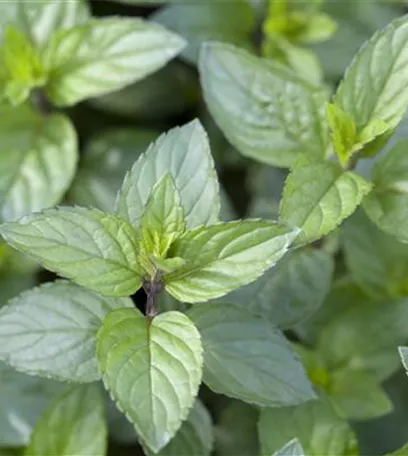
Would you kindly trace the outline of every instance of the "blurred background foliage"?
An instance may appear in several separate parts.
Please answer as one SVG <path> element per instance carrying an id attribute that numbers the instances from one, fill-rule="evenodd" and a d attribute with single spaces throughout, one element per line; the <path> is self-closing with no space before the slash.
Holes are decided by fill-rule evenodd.
<path id="1" fill-rule="evenodd" d="M 408 10 L 404 1 L 354 0 L 265 1 L 261 0 L 183 0 L 163 2 L 131 0 L 111 1 L 93 0 L 88 3 L 95 16 L 116 15 L 142 17 L 159 22 L 187 39 L 189 45 L 179 57 L 157 72 L 124 89 L 74 106 L 67 111 L 79 134 L 81 155 L 77 174 L 64 202 L 69 204 L 90 205 L 106 210 L 112 209 L 116 192 L 127 169 L 160 133 L 199 116 L 208 134 L 222 185 L 223 220 L 245 216 L 276 218 L 286 171 L 257 163 L 239 154 L 227 141 L 208 113 L 202 98 L 196 63 L 200 44 L 208 39 L 229 42 L 287 66 L 309 82 L 323 84 L 332 92 L 357 50 L 374 32 Z M 408 382 L 394 346 L 407 342 L 408 300 L 408 247 L 380 231 L 360 211 L 347 221 L 341 235 L 337 232 L 322 240 L 319 253 L 308 249 L 297 253 L 296 265 L 303 265 L 303 271 L 293 270 L 291 255 L 262 279 L 229 297 L 257 312 L 272 299 L 280 302 L 280 309 L 305 303 L 313 316 L 287 333 L 297 348 L 312 380 L 327 393 L 327 402 L 299 407 L 295 414 L 285 409 L 272 410 L 259 425 L 260 433 L 269 433 L 270 451 L 282 445 L 295 434 L 306 435 L 315 432 L 335 432 L 343 455 L 358 454 L 353 429 L 362 455 L 379 455 L 400 448 L 408 439 Z M 18 446 L 27 440 L 31 427 L 61 385 L 16 373 L 1 364 L 0 420 L 0 455 L 19 454 Z M 258 455 L 260 447 L 257 432 L 258 410 L 244 403 L 217 395 L 203 386 L 200 396 L 210 413 L 215 426 L 214 454 L 221 456 Z M 54 277 L 3 245 L 0 249 L 0 289 L 1 305 L 21 291 Z M 132 427 L 107 398 L 110 435 L 109 455 L 123 456 L 143 454 Z M 26 420 L 9 430 L 10 416 L 2 416 L 1 410 L 11 408 Z M 408 116 L 399 127 L 388 147 L 408 134 Z M 369 175 L 374 159 L 367 159 L 359 163 L 359 172 Z M 287 314 L 275 314 L 270 318 L 290 327 Z M 318 408 L 312 412 L 318 424 L 311 423 L 309 407 Z M 162 310 L 174 306 L 163 297 Z M 363 378 L 362 365 L 372 376 Z M 291 275 L 296 276 L 296 285 L 290 282 Z M 299 338 L 307 344 L 300 347 Z"/>

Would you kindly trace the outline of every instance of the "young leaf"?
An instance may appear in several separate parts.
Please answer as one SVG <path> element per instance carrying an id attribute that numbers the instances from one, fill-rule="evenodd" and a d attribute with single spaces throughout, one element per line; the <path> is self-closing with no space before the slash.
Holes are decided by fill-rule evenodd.
<path id="1" fill-rule="evenodd" d="M 31 432 L 38 419 L 50 402 L 67 387 L 62 383 L 19 373 L 0 361 L 0 408 L 2 412 L 0 415 L 0 447 L 19 447 L 26 446 L 29 440 Z"/>
<path id="2" fill-rule="evenodd" d="M 14 248 L 30 256 L 46 268 L 72 280 L 79 284 L 108 296 L 127 296 L 133 294 L 141 285 L 140 269 L 138 264 L 137 233 L 126 221 L 120 219 L 112 214 L 104 213 L 96 209 L 74 208 L 65 208 L 51 209 L 24 217 L 19 222 L 11 223 L 6 223 L 0 226 L 0 232 L 6 241 Z"/>
<path id="3" fill-rule="evenodd" d="M 103 398 L 99 384 L 91 384 L 89 385 L 77 385 L 72 387 L 52 404 L 39 419 L 31 436 L 29 445 L 25 452 L 25 456 L 51 456 L 55 455 L 64 456 L 100 456 L 105 454 L 107 443 L 107 432 L 105 420 Z"/>
<path id="4" fill-rule="evenodd" d="M 134 307 L 130 298 L 106 298 L 65 281 L 58 281 L 53 283 L 48 283 L 23 293 L 0 310 L 0 358 L 17 369 L 30 374 L 77 382 L 91 382 L 100 379 L 100 373 L 95 355 L 96 335 L 106 314 L 115 308 Z"/>
<path id="5" fill-rule="evenodd" d="M 168 274 L 165 279 L 166 290 L 174 297 L 183 302 L 193 303 L 205 301 L 222 296 L 231 291 L 256 279 L 267 269 L 273 266 L 287 251 L 290 245 L 299 233 L 297 229 L 292 230 L 278 223 L 259 220 L 245 220 L 218 224 L 207 227 L 200 227 L 187 232 L 173 243 L 169 251 L 169 257 L 181 257 L 186 261 L 185 265 L 173 273 Z"/>
<path id="6" fill-rule="evenodd" d="M 346 264 L 355 282 L 359 284 L 368 294 L 374 298 L 389 296 L 405 296 L 408 291 L 408 246 L 398 241 L 393 237 L 378 229 L 360 209 L 344 224 L 342 235 Z"/>
<path id="7" fill-rule="evenodd" d="M 27 106 L 17 108 L 2 108 L 0 112 L 1 121 L 0 126 L 0 141 L 2 149 L 0 156 L 0 218 L 4 221 L 12 221 L 31 212 L 40 210 L 58 203 L 69 186 L 75 173 L 78 154 L 76 133 L 68 118 L 60 114 L 56 114 L 45 117 L 37 114 Z"/>
<path id="8" fill-rule="evenodd" d="M 408 36 L 408 20 L 406 15 L 395 20 L 384 29 L 376 33 L 360 50 L 348 69 L 333 101 L 355 122 L 358 134 L 372 122 L 379 120 L 387 124 L 389 130 L 395 128 L 402 118 L 408 104 L 408 50 L 406 43 Z M 360 84 L 363 79 L 366 83 Z"/>
<path id="9" fill-rule="evenodd" d="M 250 36 L 255 26 L 255 15 L 253 10 L 249 4 L 243 0 L 235 0 L 232 2 L 208 2 L 178 3 L 159 9 L 158 12 L 152 15 L 151 19 L 174 31 L 184 38 L 188 41 L 188 46 L 181 54 L 188 62 L 197 63 L 200 45 L 207 40 L 215 40 L 240 45 L 247 47 L 250 45 Z"/>
<path id="10" fill-rule="evenodd" d="M 174 456 L 187 455 L 210 456 L 213 445 L 213 430 L 211 417 L 208 411 L 199 399 L 197 399 L 188 417 L 183 423 L 181 427 L 177 433 L 163 449 L 159 451 L 158 456 Z M 155 454 L 149 451 L 148 455 Z"/>
<path id="11" fill-rule="evenodd" d="M 280 449 L 288 441 L 297 438 L 308 456 L 316 456 L 329 455 L 344 456 L 352 454 L 351 450 L 356 448 L 356 439 L 346 421 L 339 418 L 330 405 L 323 399 L 310 401 L 295 407 L 269 408 L 262 409 L 259 424 L 259 432 L 261 444 L 261 454 L 272 454 Z"/>
<path id="12" fill-rule="evenodd" d="M 312 315 L 321 305 L 330 288 L 334 266 L 332 257 L 323 251 L 310 251 L 305 250 L 286 255 L 274 268 L 267 271 L 258 279 L 254 282 L 229 294 L 223 300 L 245 308 L 266 319 L 273 324 L 285 328 L 290 327 Z"/>
<path id="13" fill-rule="evenodd" d="M 108 314 L 98 335 L 97 348 L 97 356 L 105 384 L 120 408 L 134 425 L 140 438 L 149 449 L 156 453 L 166 446 L 176 433 L 187 416 L 197 394 L 202 374 L 202 347 L 199 332 L 186 316 L 178 312 L 167 312 L 156 317 L 148 324 L 144 316 L 135 309 L 119 309 Z"/>
<path id="14" fill-rule="evenodd" d="M 330 390 L 330 400 L 338 415 L 350 420 L 366 420 L 378 418 L 391 412 L 393 408 L 392 403 L 375 378 L 361 371 L 351 371 L 348 369 L 343 369 L 333 373 L 331 377 Z"/>
<path id="15" fill-rule="evenodd" d="M 273 62 L 261 59 L 229 44 L 215 43 L 205 43 L 200 55 L 199 68 L 205 101 L 212 115 L 230 142 L 244 155 L 265 163 L 281 167 L 289 167 L 301 155 L 306 154 L 324 158 L 328 150 L 329 141 L 325 110 L 327 96 L 324 91 L 309 84 L 286 68 Z"/>
<path id="16" fill-rule="evenodd" d="M 305 454 L 303 450 L 301 445 L 297 439 L 294 439 L 290 441 L 283 447 L 274 454 L 274 456 L 305 456 Z"/>
<path id="17" fill-rule="evenodd" d="M 261 406 L 279 407 L 297 404 L 314 398 L 315 395 L 301 364 L 294 354 L 282 333 L 267 322 L 242 308 L 238 308 L 232 305 L 212 304 L 191 308 L 187 313 L 199 330 L 203 341 L 204 353 L 204 367 L 203 380 L 213 391 L 238 399 Z M 241 337 L 244 343 L 237 342 Z"/>
<path id="18" fill-rule="evenodd" d="M 121 216 L 129 220 L 133 226 L 138 226 L 151 189 L 166 172 L 170 173 L 180 196 L 186 219 L 186 223 L 189 228 L 214 223 L 218 220 L 220 205 L 218 193 L 218 183 L 211 154 L 207 135 L 199 121 L 196 120 L 179 128 L 175 128 L 160 136 L 158 140 L 150 146 L 146 153 L 140 157 L 126 176 L 116 202 L 116 212 Z"/>
<path id="19" fill-rule="evenodd" d="M 371 184 L 362 177 L 351 171 L 344 172 L 337 163 L 319 161 L 306 157 L 298 160 L 292 169 L 286 181 L 280 208 L 281 219 L 288 224 L 303 229 L 295 242 L 296 245 L 309 243 L 327 234 L 334 229 L 346 218 L 351 215 L 371 188 Z"/>
<path id="20" fill-rule="evenodd" d="M 120 18 L 92 19 L 85 24 L 56 32 L 45 48 L 42 57 L 43 63 L 49 74 L 49 80 L 45 90 L 47 95 L 54 104 L 61 106 L 71 105 L 87 98 L 98 96 L 121 88 L 144 77 L 157 70 L 178 54 L 185 45 L 184 40 L 177 35 L 173 34 L 157 24 L 147 22 L 140 19 Z"/>
<path id="21" fill-rule="evenodd" d="M 141 249 L 146 256 L 151 255 L 159 259 L 164 258 L 174 240 L 181 236 L 185 229 L 185 225 L 183 207 L 181 206 L 180 197 L 176 188 L 171 174 L 165 173 L 153 188 L 149 199 L 146 204 L 145 209 L 140 222 L 140 229 Z"/>
<path id="22" fill-rule="evenodd" d="M 408 214 L 408 158 L 407 160 L 408 140 L 399 142 L 380 158 L 373 168 L 373 174 L 374 188 L 372 192 L 364 201 L 363 206 L 366 212 L 373 222 L 381 229 L 387 233 L 397 238 L 401 242 L 408 243 L 408 229 L 406 221 Z"/>
<path id="23" fill-rule="evenodd" d="M 344 368 L 357 371 L 363 370 L 376 377 L 378 381 L 382 381 L 389 377 L 399 366 L 399 362 L 395 347 L 405 342 L 408 337 L 408 329 L 406 323 L 408 316 L 408 308 L 406 299 L 387 299 L 378 301 L 367 300 L 358 302 L 354 301 L 354 305 L 338 315 L 322 330 L 318 343 L 318 349 L 328 366 L 333 369 Z"/>
<path id="24" fill-rule="evenodd" d="M 132 129 L 122 128 L 105 132 L 95 137 L 86 145 L 84 154 L 81 158 L 79 169 L 69 193 L 70 202 L 83 206 L 91 206 L 109 212 L 113 211 L 117 192 L 120 188 L 126 173 L 131 167 L 136 159 L 146 150 L 148 146 L 158 135 L 157 131 L 145 129 Z"/>

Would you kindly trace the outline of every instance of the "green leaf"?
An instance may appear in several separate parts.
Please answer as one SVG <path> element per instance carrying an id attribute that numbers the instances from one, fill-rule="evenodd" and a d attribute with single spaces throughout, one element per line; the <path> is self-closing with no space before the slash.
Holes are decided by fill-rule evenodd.
<path id="1" fill-rule="evenodd" d="M 211 416 L 201 401 L 197 399 L 188 417 L 183 423 L 181 427 L 173 439 L 157 454 L 160 456 L 176 456 L 185 455 L 210 456 L 213 444 L 213 432 Z M 150 455 L 155 453 L 147 452 Z"/>
<path id="2" fill-rule="evenodd" d="M 79 169 L 69 193 L 69 200 L 76 204 L 95 207 L 105 211 L 113 211 L 117 192 L 121 185 L 127 170 L 131 168 L 136 158 L 141 155 L 158 135 L 154 130 L 121 128 L 102 133 L 93 138 L 86 146 L 81 160 Z"/>
<path id="3" fill-rule="evenodd" d="M 184 211 L 181 205 L 180 196 L 176 188 L 171 174 L 165 173 L 153 188 L 150 196 L 146 204 L 144 212 L 141 218 L 140 226 L 141 250 L 143 255 L 147 255 L 149 261 L 149 254 L 160 260 L 164 260 L 171 245 L 185 230 Z M 173 265 L 177 268 L 183 265 L 184 261 L 181 258 Z M 168 258 L 174 263 L 175 258 Z"/>
<path id="4" fill-rule="evenodd" d="M 55 114 L 45 117 L 39 115 L 26 106 L 19 108 L 5 108 L 1 110 L 0 139 L 2 150 L 0 157 L 0 218 L 4 221 L 9 221 L 17 219 L 31 212 L 40 210 L 58 203 L 69 186 L 74 176 L 78 157 L 76 132 L 68 118 L 59 114 Z"/>
<path id="5" fill-rule="evenodd" d="M 408 308 L 406 299 L 389 299 L 372 301 L 367 299 L 363 301 L 354 301 L 353 305 L 336 316 L 322 331 L 318 343 L 318 349 L 329 368 L 337 369 L 342 368 L 357 371 L 365 371 L 374 376 L 378 381 L 382 381 L 389 377 L 399 366 L 399 361 L 395 347 L 404 343 L 408 337 L 408 329 L 405 323 L 408 316 Z"/>
<path id="6" fill-rule="evenodd" d="M 282 65 L 259 58 L 231 45 L 220 43 L 206 43 L 202 48 L 199 65 L 204 97 L 209 110 L 229 141 L 244 155 L 261 162 L 281 167 L 289 167 L 302 154 L 324 157 L 327 153 L 329 144 L 328 128 L 325 113 L 327 94 L 321 89 L 307 83 Z"/>
<path id="7" fill-rule="evenodd" d="M 107 443 L 107 432 L 105 420 L 103 398 L 99 385 L 86 385 L 74 386 L 61 396 L 46 410 L 37 423 L 31 436 L 29 445 L 25 452 L 25 456 L 100 456 L 105 454 Z"/>
<path id="8" fill-rule="evenodd" d="M 149 449 L 156 453 L 167 445 L 176 433 L 187 416 L 197 394 L 202 374 L 202 347 L 199 333 L 190 320 L 184 315 L 178 312 L 167 312 L 156 317 L 148 323 L 143 315 L 135 309 L 119 309 L 108 314 L 98 335 L 97 356 L 105 384 L 120 407 L 134 425 L 140 438 Z"/>
<path id="9" fill-rule="evenodd" d="M 379 228 L 395 237 L 401 242 L 408 243 L 408 229 L 406 221 L 408 214 L 408 163 L 407 156 L 408 140 L 399 142 L 377 161 L 373 169 L 373 177 L 374 187 L 373 191 L 364 201 L 364 208 L 371 219 Z"/>
<path id="10" fill-rule="evenodd" d="M 181 257 L 186 261 L 185 265 L 178 270 L 166 276 L 165 281 L 166 290 L 174 297 L 180 301 L 189 303 L 202 302 L 222 296 L 231 291 L 256 279 L 266 270 L 274 265 L 287 251 L 290 245 L 299 233 L 296 229 L 292 230 L 278 223 L 253 219 L 249 220 L 221 223 L 207 227 L 199 227 L 186 233 L 174 242 L 169 251 L 169 257 Z"/>
<path id="11" fill-rule="evenodd" d="M 141 121 L 158 121 L 183 114 L 188 110 L 195 107 L 199 97 L 199 90 L 197 78 L 194 69 L 178 61 L 173 60 L 156 72 L 139 81 L 120 90 L 89 100 L 90 104 L 97 109 L 106 113 Z"/>
<path id="12" fill-rule="evenodd" d="M 106 298 L 65 281 L 52 282 L 22 293 L 0 310 L 0 358 L 17 369 L 30 374 L 76 382 L 92 382 L 101 378 L 95 354 L 96 335 L 106 314 L 115 308 L 134 307 L 130 298 Z"/>
<path id="13" fill-rule="evenodd" d="M 259 432 L 261 444 L 261 454 L 272 454 L 277 451 L 290 440 L 297 438 L 308 456 L 317 456 L 328 455 L 345 456 L 351 454 L 350 450 L 356 446 L 356 440 L 348 424 L 337 416 L 331 406 L 324 399 L 319 399 L 294 407 L 270 408 L 262 409 L 259 424 Z"/>
<path id="14" fill-rule="evenodd" d="M 291 349 L 282 333 L 263 319 L 253 315 L 245 309 L 225 304 L 208 304 L 190 309 L 187 313 L 199 330 L 203 341 L 204 353 L 204 368 L 203 381 L 215 392 L 261 406 L 279 407 L 297 404 L 314 398 L 315 395 L 301 364 Z"/>
<path id="15" fill-rule="evenodd" d="M 303 230 L 295 241 L 295 245 L 309 243 L 318 239 L 336 228 L 342 221 L 353 213 L 364 197 L 371 190 L 371 184 L 358 174 L 350 171 L 344 172 L 337 163 L 319 161 L 305 157 L 297 161 L 286 180 L 280 210 L 281 219 L 291 226 L 295 226 Z"/>
<path id="16" fill-rule="evenodd" d="M 18 373 L 4 363 L 0 363 L 0 408 L 2 412 L 0 415 L 0 446 L 24 446 L 28 443 L 33 426 L 53 398 L 60 394 L 67 386 L 61 383 L 41 378 Z"/>
<path id="17" fill-rule="evenodd" d="M 405 45 L 408 35 L 408 21 L 406 15 L 393 21 L 383 30 L 377 32 L 360 50 L 349 67 L 334 99 L 335 103 L 339 105 L 343 111 L 351 117 L 356 125 L 358 134 L 373 121 L 379 120 L 386 123 L 390 130 L 396 127 L 402 118 L 408 104 L 408 49 Z M 365 83 L 361 84 L 362 79 Z"/>
<path id="18" fill-rule="evenodd" d="M 312 315 L 321 305 L 330 288 L 334 265 L 332 257 L 323 251 L 311 250 L 305 250 L 286 255 L 274 268 L 269 270 L 254 282 L 233 292 L 223 299 L 235 305 L 241 306 L 266 319 L 273 324 L 285 328 L 290 327 Z"/>
<path id="19" fill-rule="evenodd" d="M 0 226 L 0 231 L 5 240 L 14 248 L 30 256 L 46 268 L 72 280 L 79 284 L 108 296 L 125 296 L 133 294 L 141 285 L 140 269 L 138 264 L 137 251 L 137 232 L 125 221 L 120 219 L 112 214 L 104 213 L 96 209 L 74 208 L 66 208 L 49 209 L 42 212 L 24 217 L 17 223 L 6 223 Z"/>
<path id="20" fill-rule="evenodd" d="M 217 221 L 220 207 L 218 192 L 218 184 L 207 136 L 199 121 L 196 120 L 179 128 L 175 128 L 160 136 L 136 162 L 126 176 L 122 187 L 118 194 L 116 205 L 116 211 L 120 216 L 129 220 L 133 226 L 138 226 L 151 189 L 166 172 L 170 173 L 180 196 L 186 219 L 186 223 L 189 228 L 213 223 Z"/>
<path id="21" fill-rule="evenodd" d="M 408 443 L 402 447 L 398 450 L 395 451 L 391 453 L 387 453 L 387 455 L 385 456 L 405 456 L 407 454 L 408 450 Z"/>
<path id="22" fill-rule="evenodd" d="M 31 40 L 33 45 L 38 48 L 43 48 L 56 30 L 66 30 L 76 25 L 85 23 L 89 20 L 90 16 L 89 8 L 84 0 L 71 0 L 67 2 L 56 2 L 53 0 L 39 0 L 41 1 L 31 2 L 20 1 L 14 2 L 7 2 L 3 10 L 0 5 L 0 28 L 4 20 L 11 23 L 22 31 Z"/>
<path id="23" fill-rule="evenodd" d="M 107 414 L 108 434 L 111 439 L 123 445 L 138 444 L 138 437 L 136 433 L 135 429 L 133 425 L 127 418 L 118 408 L 113 400 L 108 397 L 108 394 L 106 394 L 105 406 Z"/>
<path id="24" fill-rule="evenodd" d="M 85 24 L 56 32 L 45 49 L 42 58 L 44 64 L 49 74 L 49 81 L 46 87 L 46 93 L 53 103 L 60 106 L 72 105 L 84 99 L 101 95 L 121 88 L 144 77 L 157 70 L 178 54 L 185 45 L 184 41 L 178 36 L 168 31 L 157 24 L 147 22 L 140 19 L 120 18 L 107 18 L 103 19 L 93 19 Z"/>
<path id="25" fill-rule="evenodd" d="M 366 420 L 378 418 L 392 411 L 393 406 L 389 398 L 378 384 L 375 378 L 361 371 L 350 371 L 348 368 L 332 373 L 329 393 L 330 395 L 330 400 L 338 414 L 342 417 L 353 420 Z"/>
<path id="26" fill-rule="evenodd" d="M 283 447 L 274 454 L 274 456 L 305 456 L 305 454 L 303 450 L 301 445 L 297 439 L 294 439 L 290 441 Z"/>
<path id="27" fill-rule="evenodd" d="M 361 210 L 355 213 L 344 225 L 342 236 L 347 267 L 355 281 L 371 296 L 375 298 L 383 296 L 407 296 L 408 288 L 408 246 L 398 241 L 393 237 L 378 229 Z"/>
<path id="28" fill-rule="evenodd" d="M 188 62 L 195 63 L 198 61 L 199 50 L 202 43 L 209 40 L 215 40 L 234 44 L 249 48 L 251 35 L 255 27 L 255 12 L 245 0 L 235 0 L 231 2 L 204 2 L 182 3 L 166 6 L 151 16 L 151 19 L 174 31 L 184 38 L 188 41 L 188 46 L 181 54 Z"/>
<path id="29" fill-rule="evenodd" d="M 237 456 L 237 454 L 254 455 L 259 455 L 259 447 L 257 425 L 259 418 L 259 409 L 243 402 L 237 401 L 231 401 L 228 405 L 221 410 L 220 415 L 215 428 L 215 447 L 217 456 Z"/>
<path id="30" fill-rule="evenodd" d="M 402 346 L 398 348 L 399 354 L 403 365 L 406 371 L 408 371 L 408 347 L 402 347 Z"/>

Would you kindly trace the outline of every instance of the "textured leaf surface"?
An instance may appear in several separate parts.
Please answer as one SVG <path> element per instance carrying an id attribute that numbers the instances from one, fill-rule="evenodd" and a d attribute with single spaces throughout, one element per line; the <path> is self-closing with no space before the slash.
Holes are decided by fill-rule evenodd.
<path id="1" fill-rule="evenodd" d="M 253 281 L 267 269 L 273 266 L 286 252 L 298 233 L 298 230 L 292 230 L 275 222 L 268 222 L 260 220 L 246 220 L 218 224 L 207 227 L 200 227 L 186 233 L 174 243 L 169 251 L 169 257 L 181 257 L 186 261 L 185 265 L 175 272 L 167 275 L 165 279 L 166 289 L 171 295 L 183 302 L 200 302 L 219 297 L 234 289 Z"/>
<path id="2" fill-rule="evenodd" d="M 22 374 L 3 363 L 0 363 L 0 407 L 1 411 L 0 418 L 0 445 L 6 447 L 19 447 L 26 446 L 28 442 L 33 428 L 38 419 L 50 402 L 52 400 L 66 388 L 65 384 L 37 377 Z"/>
<path id="3" fill-rule="evenodd" d="M 199 66 L 205 101 L 212 115 L 230 142 L 244 155 L 275 166 L 288 167 L 302 154 L 312 155 L 322 157 L 326 154 L 329 141 L 327 124 L 325 118 L 325 108 L 327 95 L 320 89 L 308 84 L 299 77 L 281 65 L 261 59 L 231 45 L 219 43 L 208 43 L 202 49 Z"/>
<path id="4" fill-rule="evenodd" d="M 301 364 L 291 349 L 282 333 L 264 320 L 243 309 L 228 304 L 208 304 L 201 306 L 196 306 L 188 311 L 188 315 L 192 320 L 199 330 L 203 341 L 204 353 L 204 369 L 203 380 L 210 388 L 216 392 L 248 402 L 262 406 L 278 407 L 298 404 L 315 397 L 313 390 L 304 372 Z"/>
<path id="5" fill-rule="evenodd" d="M 176 433 L 187 416 L 197 394 L 202 374 L 202 349 L 200 335 L 190 319 L 178 312 L 168 312 L 155 317 L 148 325 L 144 316 L 135 309 L 120 309 L 112 312 L 107 316 L 98 335 L 97 356 L 105 384 L 120 407 L 134 425 L 139 436 L 150 450 L 157 452 L 167 445 Z"/>
<path id="6" fill-rule="evenodd" d="M 222 300 L 244 307 L 279 327 L 288 328 L 310 316 L 318 309 L 329 291 L 334 267 L 332 257 L 324 251 L 300 251 L 287 255 L 273 268 L 267 271 L 256 281 L 242 288 L 237 289 Z"/>
<path id="7" fill-rule="evenodd" d="M 281 219 L 290 225 L 303 229 L 294 243 L 298 244 L 309 243 L 327 234 L 334 229 L 346 218 L 351 215 L 371 188 L 371 184 L 359 175 L 350 171 L 344 172 L 337 163 L 318 161 L 307 158 L 302 158 L 294 166 L 286 181 L 280 208 Z"/>
<path id="8" fill-rule="evenodd" d="M 347 267 L 355 281 L 372 297 L 389 296 L 403 296 L 407 294 L 408 288 L 408 246 L 398 241 L 392 236 L 377 228 L 360 209 L 343 225 L 342 237 Z"/>
<path id="9" fill-rule="evenodd" d="M 375 165 L 373 169 L 373 175 L 374 189 L 364 201 L 364 208 L 371 219 L 378 227 L 387 233 L 397 238 L 401 242 L 408 243 L 408 229 L 407 225 L 408 209 L 408 141 L 405 140 L 398 143 L 384 155 L 380 159 Z"/>
<path id="10" fill-rule="evenodd" d="M 198 120 L 194 121 L 179 128 L 175 128 L 164 134 L 140 157 L 126 177 L 117 198 L 116 210 L 119 215 L 129 220 L 134 226 L 138 226 L 139 221 L 151 189 L 166 172 L 170 173 L 174 180 L 175 185 L 180 195 L 185 214 L 187 226 L 191 228 L 216 222 L 218 218 L 220 205 L 218 193 L 218 183 L 211 154 L 207 135 Z"/>
<path id="11" fill-rule="evenodd" d="M 253 10 L 249 4 L 243 0 L 235 0 L 232 2 L 187 2 L 170 5 L 161 9 L 150 18 L 163 25 L 186 39 L 188 46 L 181 54 L 188 62 L 197 63 L 200 46 L 204 41 L 213 40 L 241 45 L 245 47 L 249 47 L 251 33 L 255 26 L 255 15 Z"/>
<path id="12" fill-rule="evenodd" d="M 40 210 L 58 203 L 70 184 L 75 172 L 77 160 L 77 140 L 75 131 L 69 119 L 62 115 L 56 114 L 46 117 L 38 115 L 27 107 L 19 108 L 1 108 L 0 141 L 1 145 L 0 164 L 0 216 L 3 221 L 14 220 L 31 212 Z"/>
<path id="13" fill-rule="evenodd" d="M 105 420 L 103 398 L 99 384 L 90 385 L 77 385 L 72 387 L 55 401 L 45 412 L 38 421 L 31 436 L 29 445 L 25 452 L 26 456 L 52 456 L 56 455 L 63 456 L 100 456 L 105 454 L 107 443 L 107 432 Z"/>
<path id="14" fill-rule="evenodd" d="M 104 213 L 96 209 L 74 208 L 67 208 L 51 209 L 22 218 L 18 223 L 7 223 L 2 225 L 0 229 L 2 235 L 11 246 L 32 257 L 46 268 L 89 288 L 108 296 L 124 296 L 133 294 L 141 285 L 141 280 L 137 257 L 137 234 L 128 223 L 111 214 Z"/>
<path id="15" fill-rule="evenodd" d="M 188 417 L 183 423 L 181 427 L 173 439 L 157 454 L 160 456 L 175 456 L 186 455 L 207 456 L 211 455 L 213 443 L 213 432 L 211 416 L 201 401 L 197 399 Z M 151 455 L 155 453 L 148 452 Z"/>
<path id="16" fill-rule="evenodd" d="M 84 99 L 104 94 L 121 88 L 144 77 L 157 70 L 178 54 L 185 44 L 183 39 L 159 25 L 138 19 L 122 18 L 92 19 L 83 25 L 79 25 L 68 30 L 62 30 L 57 32 L 47 46 L 43 55 L 43 63 L 48 70 L 50 79 L 45 92 L 56 105 L 72 105 Z"/>
<path id="17" fill-rule="evenodd" d="M 390 129 L 394 128 L 402 118 L 408 104 L 408 50 L 406 43 L 408 36 L 408 20 L 406 15 L 395 20 L 383 30 L 376 33 L 360 50 L 348 69 L 335 97 L 335 102 L 354 120 L 358 133 L 371 122 L 379 119 L 387 123 Z M 364 80 L 364 85 L 360 82 Z"/>
<path id="18" fill-rule="evenodd" d="M 80 163 L 79 169 L 69 193 L 69 200 L 76 204 L 95 207 L 105 211 L 113 211 L 117 192 L 120 188 L 126 173 L 132 166 L 136 159 L 146 150 L 149 145 L 159 134 L 153 130 L 122 128 L 102 133 L 94 138 L 87 144 Z"/>
<path id="19" fill-rule="evenodd" d="M 96 335 L 106 314 L 116 308 L 133 307 L 132 301 L 127 298 L 106 298 L 68 282 L 60 281 L 46 284 L 23 293 L 0 310 L 0 358 L 17 369 L 30 374 L 77 382 L 89 382 L 101 379 L 95 354 Z"/>
<path id="20" fill-rule="evenodd" d="M 344 456 L 352 454 L 351 449 L 355 449 L 356 443 L 355 438 L 346 421 L 339 418 L 329 404 L 321 400 L 316 400 L 294 407 L 272 408 L 262 409 L 259 424 L 259 432 L 261 444 L 261 454 L 272 454 L 277 451 L 290 440 L 297 438 L 308 456 L 316 456 L 329 455 Z"/>

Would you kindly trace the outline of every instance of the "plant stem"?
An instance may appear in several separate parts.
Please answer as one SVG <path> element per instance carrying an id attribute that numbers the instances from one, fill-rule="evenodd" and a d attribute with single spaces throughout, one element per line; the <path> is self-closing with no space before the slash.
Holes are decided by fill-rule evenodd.
<path id="1" fill-rule="evenodd" d="M 163 284 L 160 278 L 161 271 L 157 270 L 155 274 L 152 279 L 145 279 L 143 283 L 143 287 L 145 292 L 147 296 L 146 305 L 146 317 L 149 319 L 153 319 L 157 314 L 157 305 L 156 298 L 159 293 L 163 290 Z"/>

